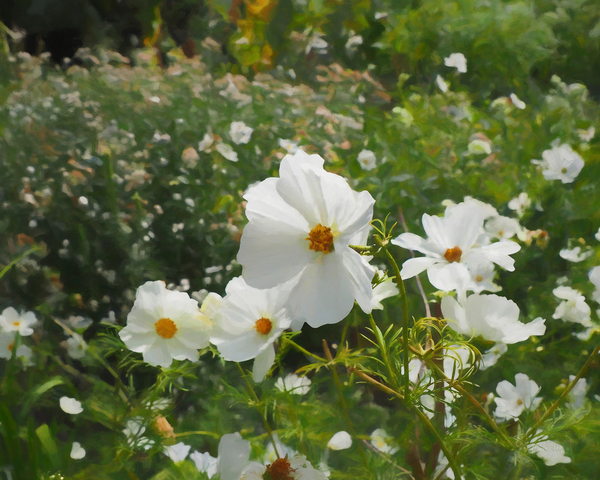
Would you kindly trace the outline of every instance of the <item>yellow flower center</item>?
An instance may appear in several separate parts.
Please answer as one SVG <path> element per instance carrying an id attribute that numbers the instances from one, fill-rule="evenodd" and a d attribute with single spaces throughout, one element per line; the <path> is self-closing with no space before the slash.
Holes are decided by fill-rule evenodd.
<path id="1" fill-rule="evenodd" d="M 461 258 L 462 254 L 462 250 L 457 246 L 455 246 L 455 247 L 447 249 L 444 255 L 444 258 L 450 263 L 455 262 L 459 262 Z"/>
<path id="2" fill-rule="evenodd" d="M 523 403 L 524 402 L 520 399 L 518 399 L 516 403 L 518 404 L 516 405 L 522 405 Z"/>
<path id="3" fill-rule="evenodd" d="M 18 327 L 20 324 L 20 322 L 19 321 L 15 321 L 14 323 L 13 321 L 13 325 Z"/>
<path id="4" fill-rule="evenodd" d="M 481 275 L 477 275 L 476 277 L 476 281 L 479 282 L 480 282 L 484 279 L 483 278 Z"/>
<path id="5" fill-rule="evenodd" d="M 567 173 L 567 169 L 568 168 L 564 167 L 561 169 L 561 173 L 563 173 L 563 174 Z"/>
<path id="6" fill-rule="evenodd" d="M 14 347 L 14 342 L 13 342 L 8 346 L 8 350 L 12 352 L 12 351 Z"/>
<path id="7" fill-rule="evenodd" d="M 174 336 L 177 331 L 177 327 L 173 321 L 169 318 L 160 318 L 155 324 L 156 333 L 161 337 L 166 339 L 170 339 Z"/>
<path id="8" fill-rule="evenodd" d="M 309 249 L 310 249 L 316 252 L 322 252 L 326 254 L 330 253 L 333 249 L 333 244 L 334 236 L 331 231 L 331 228 L 325 227 L 319 223 L 309 232 L 309 236 L 305 239 L 309 241 Z"/>
<path id="9" fill-rule="evenodd" d="M 269 319 L 262 317 L 260 319 L 255 322 L 255 327 L 257 331 L 263 335 L 265 335 L 269 334 L 272 329 L 272 323 Z"/>

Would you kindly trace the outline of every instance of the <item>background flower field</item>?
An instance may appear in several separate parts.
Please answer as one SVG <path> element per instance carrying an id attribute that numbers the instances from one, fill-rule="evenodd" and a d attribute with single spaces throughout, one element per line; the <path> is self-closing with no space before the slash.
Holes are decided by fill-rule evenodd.
<path id="1" fill-rule="evenodd" d="M 347 368 L 359 366 L 382 379 L 381 342 L 367 315 L 356 306 L 344 322 L 282 336 L 274 369 L 260 384 L 208 346 L 197 362 L 177 360 L 166 369 L 145 364 L 120 338 L 140 285 L 156 279 L 202 303 L 209 291 L 223 295 L 229 281 L 243 273 L 236 257 L 247 221 L 243 196 L 250 186 L 279 174 L 281 159 L 300 150 L 324 157 L 326 170 L 344 177 L 355 191 L 368 191 L 375 200 L 374 217 L 396 225 L 393 237 L 407 231 L 423 236 L 422 215 L 442 215 L 448 206 L 474 197 L 517 222 L 515 272 L 500 271 L 494 281 L 520 309 L 521 320 L 546 319 L 545 333 L 509 347 L 493 367 L 468 371 L 464 387 L 493 415 L 498 384 L 524 373 L 540 387 L 545 406 L 527 411 L 518 422 L 498 422 L 506 435 L 517 437 L 538 420 L 588 360 L 585 377 L 546 422 L 542 433 L 562 446 L 571 463 L 548 464 L 524 446 L 509 450 L 465 397 L 452 400 L 453 427 L 440 426 L 466 478 L 595 478 L 600 467 L 600 385 L 598 358 L 587 359 L 598 344 L 600 279 L 589 271 L 600 264 L 600 124 L 600 9 L 594 1 L 481 2 L 416 2 L 400 9 L 395 2 L 270 1 L 219 2 L 214 0 L 191 16 L 189 37 L 194 39 L 194 56 L 167 29 L 168 18 L 152 3 L 138 48 L 123 51 L 110 31 L 58 67 L 45 53 L 34 57 L 22 51 L 18 30 L 0 27 L 0 311 L 34 312 L 33 334 L 23 331 L 0 344 L 0 478 L 131 479 L 210 478 L 211 469 L 172 448 L 181 442 L 217 458 L 221 436 L 238 432 L 251 443 L 253 460 L 273 453 L 268 431 L 334 478 L 443 478 L 436 439 L 421 427 L 413 412 Z M 410 318 L 440 317 L 442 296 L 422 273 L 423 294 L 414 279 L 406 280 Z M 397 350 L 396 328 L 402 324 L 402 299 L 392 296 L 373 316 L 391 353 Z M 584 163 L 580 173 L 555 172 L 557 179 L 548 178 L 548 161 L 560 148 L 565 161 L 581 156 Z M 341 430 L 351 434 L 351 447 L 342 449 L 331 438 Z M 399 265 L 412 257 L 408 249 L 389 247 Z M 466 72 L 447 60 L 453 52 L 465 55 Z M 390 263 L 379 255 L 371 263 L 393 276 Z M 477 339 L 469 343 L 484 353 L 493 344 Z M 424 330 L 414 327 L 415 341 L 427 346 Z M 322 350 L 324 338 L 335 358 Z M 419 461 L 429 464 L 420 475 Z"/>

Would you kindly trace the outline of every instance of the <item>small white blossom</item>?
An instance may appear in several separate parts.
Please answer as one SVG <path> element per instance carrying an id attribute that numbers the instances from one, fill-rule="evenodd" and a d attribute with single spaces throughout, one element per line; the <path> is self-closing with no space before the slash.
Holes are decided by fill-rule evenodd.
<path id="1" fill-rule="evenodd" d="M 363 149 L 359 154 L 357 159 L 362 169 L 368 171 L 372 170 L 377 167 L 375 153 L 369 150 Z"/>
<path id="2" fill-rule="evenodd" d="M 75 415 L 83 412 L 82 404 L 78 400 L 68 397 L 62 396 L 59 401 L 60 406 L 63 411 L 69 414 Z"/>
<path id="3" fill-rule="evenodd" d="M 561 286 L 553 289 L 553 294 L 558 298 L 563 300 L 557 307 L 553 315 L 553 318 L 578 323 L 586 327 L 591 327 L 592 325 L 590 318 L 591 310 L 585 301 L 585 297 L 578 291 L 570 287 L 565 286 Z"/>
<path id="4" fill-rule="evenodd" d="M 526 192 L 522 192 L 516 197 L 510 200 L 508 204 L 508 208 L 516 212 L 520 218 L 524 213 L 531 205 L 531 200 Z"/>
<path id="5" fill-rule="evenodd" d="M 185 460 L 188 454 L 191 447 L 181 442 L 174 445 L 166 446 L 164 450 L 166 455 L 175 463 L 181 462 Z"/>
<path id="6" fill-rule="evenodd" d="M 578 246 L 572 249 L 561 249 L 559 253 L 560 257 L 571 262 L 577 263 L 582 261 L 592 256 L 594 253 L 592 250 L 584 251 L 583 252 L 581 247 Z"/>
<path id="7" fill-rule="evenodd" d="M 584 161 L 567 143 L 554 147 L 550 150 L 545 150 L 542 154 L 542 160 L 532 160 L 532 163 L 539 165 L 543 168 L 542 173 L 546 180 L 560 180 L 563 184 L 572 183 L 580 173 L 584 165 Z"/>
<path id="8" fill-rule="evenodd" d="M 547 440 L 547 436 L 542 436 L 536 443 L 532 443 L 527 447 L 529 452 L 541 458 L 547 466 L 552 466 L 561 463 L 571 463 L 571 458 L 566 456 L 564 448 L 557 443 L 549 440 Z"/>
<path id="9" fill-rule="evenodd" d="M 498 215 L 487 220 L 484 227 L 485 231 L 493 237 L 499 239 L 499 240 L 512 238 L 521 228 L 517 220 L 504 216 Z"/>
<path id="10" fill-rule="evenodd" d="M 230 128 L 229 134 L 234 143 L 238 145 L 243 144 L 247 144 L 250 140 L 253 129 L 245 124 L 244 122 L 232 122 Z"/>
<path id="11" fill-rule="evenodd" d="M 12 307 L 5 308 L 0 316 L 0 329 L 9 332 L 17 332 L 22 336 L 27 336 L 32 335 L 34 331 L 31 327 L 37 323 L 37 320 L 33 312 L 25 312 L 21 311 L 20 313 Z"/>
<path id="12" fill-rule="evenodd" d="M 497 407 L 494 415 L 500 419 L 505 419 L 518 418 L 525 409 L 533 411 L 537 408 L 542 399 L 535 397 L 541 388 L 525 374 L 520 373 L 515 375 L 515 385 L 505 380 L 500 382 L 496 389 L 497 395 L 494 399 Z"/>
<path id="13" fill-rule="evenodd" d="M 217 151 L 224 157 L 228 160 L 233 162 L 237 162 L 238 160 L 238 154 L 233 149 L 230 145 L 220 142 L 218 142 L 216 146 Z"/>
<path id="14" fill-rule="evenodd" d="M 290 373 L 284 378 L 279 377 L 275 384 L 276 388 L 283 392 L 287 392 L 298 395 L 303 395 L 309 392 L 311 383 L 310 379 L 306 377 L 300 377 L 294 373 Z"/>
<path id="15" fill-rule="evenodd" d="M 492 152 L 490 143 L 480 139 L 473 139 L 468 145 L 468 150 L 467 155 L 477 155 L 484 154 L 488 155 Z"/>
<path id="16" fill-rule="evenodd" d="M 383 453 L 387 454 L 392 455 L 398 451 L 398 447 L 392 447 L 388 442 L 393 439 L 388 436 L 387 432 L 384 429 L 378 428 L 371 433 L 371 443 L 375 448 Z"/>
<path id="17" fill-rule="evenodd" d="M 444 81 L 444 79 L 439 75 L 437 75 L 435 81 L 439 89 L 444 93 L 448 91 L 448 83 Z"/>
<path id="18" fill-rule="evenodd" d="M 467 73 L 467 61 L 463 53 L 453 53 L 448 57 L 444 58 L 444 62 L 445 66 L 452 67 L 456 68 L 459 73 Z"/>
<path id="19" fill-rule="evenodd" d="M 78 333 L 74 333 L 70 338 L 66 340 L 66 346 L 67 352 L 71 358 L 77 359 L 81 359 L 85 356 L 88 345 Z"/>
<path id="20" fill-rule="evenodd" d="M 595 135 L 595 126 L 591 126 L 587 129 L 578 129 L 577 132 L 581 140 L 588 142 L 592 140 L 592 139 Z"/>
<path id="21" fill-rule="evenodd" d="M 75 460 L 78 460 L 84 458 L 86 454 L 86 452 L 79 442 L 73 442 L 72 447 L 72 449 L 70 453 L 70 457 Z"/>
<path id="22" fill-rule="evenodd" d="M 327 447 L 332 450 L 342 450 L 350 448 L 352 444 L 352 439 L 349 433 L 345 431 L 339 431 L 328 441 Z"/>
<path id="23" fill-rule="evenodd" d="M 190 458 L 194 463 L 199 472 L 206 473 L 209 479 L 213 478 L 217 472 L 217 467 L 218 459 L 212 456 L 207 452 L 202 453 L 195 451 L 190 454 Z"/>
<path id="24" fill-rule="evenodd" d="M 503 354 L 507 352 L 508 348 L 506 344 L 502 343 L 496 343 L 493 347 L 487 350 L 482 356 L 482 361 L 480 366 L 480 370 L 484 370 L 496 364 L 499 359 Z"/>
<path id="25" fill-rule="evenodd" d="M 207 132 L 199 143 L 198 146 L 198 151 L 204 152 L 205 151 L 214 143 L 214 139 L 213 135 L 209 132 Z"/>
<path id="26" fill-rule="evenodd" d="M 516 94 L 512 93 L 511 92 L 510 99 L 515 107 L 519 109 L 524 109 L 526 108 L 526 104 L 521 100 L 518 98 Z"/>

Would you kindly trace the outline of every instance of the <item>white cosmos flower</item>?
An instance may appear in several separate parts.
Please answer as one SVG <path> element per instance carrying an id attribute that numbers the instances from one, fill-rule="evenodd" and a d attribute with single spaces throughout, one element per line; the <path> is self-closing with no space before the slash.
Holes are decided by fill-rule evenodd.
<path id="1" fill-rule="evenodd" d="M 482 361 L 480 365 L 480 370 L 484 370 L 496 364 L 499 359 L 503 354 L 507 352 L 508 348 L 506 344 L 502 343 L 497 343 L 485 352 L 482 356 Z"/>
<path id="2" fill-rule="evenodd" d="M 441 290 L 449 291 L 456 290 L 474 290 L 471 280 L 470 265 L 474 267 L 482 263 L 495 263 L 510 271 L 514 271 L 514 260 L 509 256 L 520 250 L 520 246 L 514 242 L 505 240 L 483 245 L 479 243 L 485 215 L 483 209 L 471 203 L 463 203 L 447 208 L 444 217 L 431 216 L 427 214 L 422 215 L 422 223 L 425 231 L 428 236 L 426 240 L 412 233 L 404 233 L 391 241 L 395 245 L 424 253 L 426 257 L 412 258 L 404 262 L 401 273 L 402 279 L 409 279 L 425 270 L 432 285 Z"/>
<path id="3" fill-rule="evenodd" d="M 524 109 L 527 107 L 526 106 L 525 102 L 524 102 L 518 98 L 516 94 L 512 93 L 511 92 L 510 99 L 511 101 L 514 106 L 519 109 Z"/>
<path id="4" fill-rule="evenodd" d="M 238 156 L 237 154 L 230 145 L 220 142 L 218 142 L 216 146 L 216 150 L 224 157 L 228 160 L 233 162 L 237 162 L 238 160 Z"/>
<path id="5" fill-rule="evenodd" d="M 73 459 L 78 460 L 84 458 L 86 454 L 86 452 L 79 442 L 73 442 L 72 447 L 72 449 L 70 453 L 70 457 Z"/>
<path id="6" fill-rule="evenodd" d="M 459 73 L 467 73 L 467 61 L 463 53 L 453 53 L 448 57 L 444 58 L 444 62 L 445 66 L 452 67 L 456 68 Z"/>
<path id="7" fill-rule="evenodd" d="M 384 280 L 373 288 L 373 297 L 371 303 L 371 308 L 375 310 L 383 310 L 383 306 L 381 302 L 385 299 L 395 296 L 399 294 L 399 290 L 396 284 L 392 278 L 385 275 L 385 273 L 378 270 L 379 278 L 384 277 Z"/>
<path id="8" fill-rule="evenodd" d="M 165 446 L 164 451 L 167 456 L 175 463 L 181 462 L 185 460 L 188 454 L 191 447 L 187 445 L 182 442 L 173 445 Z"/>
<path id="9" fill-rule="evenodd" d="M 127 325 L 119 332 L 119 336 L 130 350 L 143 354 L 144 361 L 152 365 L 164 367 L 171 365 L 173 359 L 196 361 L 198 357 L 198 349 L 208 346 L 208 331 L 210 327 L 210 320 L 200 312 L 197 302 L 189 297 L 187 293 L 167 290 L 163 281 L 152 281 L 144 284 L 137 289 L 134 305 L 127 318 Z"/>
<path id="10" fill-rule="evenodd" d="M 550 150 L 545 150 L 542 154 L 542 160 L 532 160 L 532 163 L 539 165 L 543 168 L 542 173 L 546 180 L 560 180 L 563 184 L 572 183 L 581 171 L 584 165 L 584 161 L 567 143 L 554 147 Z"/>
<path id="11" fill-rule="evenodd" d="M 357 159 L 362 169 L 368 171 L 372 170 L 377 167 L 375 153 L 369 150 L 363 149 L 358 155 Z"/>
<path id="12" fill-rule="evenodd" d="M 517 232 L 521 230 L 521 226 L 517 220 L 507 217 L 498 215 L 487 220 L 484 227 L 485 231 L 491 236 L 500 240 L 512 238 Z"/>
<path id="13" fill-rule="evenodd" d="M 284 378 L 280 378 L 276 381 L 275 386 L 277 389 L 283 392 L 287 392 L 298 395 L 303 395 L 309 392 L 311 383 L 312 383 L 310 379 L 306 377 L 300 377 L 294 373 L 290 373 Z"/>
<path id="14" fill-rule="evenodd" d="M 272 463 L 265 466 L 257 462 L 251 462 L 243 471 L 239 480 L 263 480 L 264 478 L 277 479 L 310 480 L 327 480 L 327 477 L 321 472 L 313 468 L 310 462 L 303 455 L 297 455 L 290 458 L 285 457 L 277 459 Z"/>
<path id="15" fill-rule="evenodd" d="M 66 345 L 67 352 L 71 358 L 80 359 L 84 357 L 88 348 L 88 346 L 81 335 L 75 333 L 68 338 L 65 343 Z"/>
<path id="16" fill-rule="evenodd" d="M 247 201 L 246 214 L 250 221 L 244 230 L 237 259 L 243 267 L 243 277 L 249 285 L 258 288 L 270 288 L 293 279 L 297 284 L 291 292 L 288 305 L 293 315 L 302 318 L 312 327 L 339 322 L 348 315 L 356 301 L 364 312 L 370 312 L 373 293 L 371 283 L 375 270 L 348 245 L 365 245 L 369 232 L 374 200 L 368 192 L 354 192 L 342 177 L 325 171 L 323 167 L 324 160 L 319 156 L 299 151 L 294 155 L 286 155 L 280 165 L 280 178 L 271 178 L 248 190 L 244 196 Z"/>
<path id="17" fill-rule="evenodd" d="M 535 397 L 541 388 L 525 374 L 520 373 L 515 375 L 515 385 L 505 380 L 501 381 L 496 388 L 497 395 L 494 399 L 497 405 L 495 416 L 501 419 L 505 419 L 518 418 L 525 409 L 533 411 L 537 408 L 542 399 Z"/>
<path id="18" fill-rule="evenodd" d="M 245 124 L 244 122 L 232 122 L 230 128 L 229 134 L 234 143 L 238 145 L 243 144 L 247 144 L 250 140 L 253 129 Z"/>
<path id="19" fill-rule="evenodd" d="M 548 437 L 544 435 L 540 437 L 535 443 L 532 443 L 527 446 L 529 452 L 541 458 L 547 466 L 552 466 L 561 463 L 571 463 L 571 458 L 566 456 L 564 448 L 559 444 L 553 441 L 547 440 Z"/>
<path id="20" fill-rule="evenodd" d="M 350 448 L 352 444 L 352 439 L 349 433 L 345 431 L 338 431 L 329 441 L 326 447 L 332 450 L 342 450 Z"/>
<path id="21" fill-rule="evenodd" d="M 444 93 L 448 91 L 448 85 L 440 75 L 437 75 L 435 81 L 439 89 Z"/>
<path id="22" fill-rule="evenodd" d="M 20 313 L 12 307 L 9 307 L 4 310 L 0 316 L 0 329 L 1 329 L 7 332 L 17 332 L 22 336 L 30 336 L 35 331 L 30 327 L 37 323 L 37 320 L 33 312 L 22 312 Z"/>
<path id="23" fill-rule="evenodd" d="M 558 298 L 563 300 L 557 307 L 553 315 L 553 318 L 578 323 L 586 327 L 591 327 L 592 325 L 590 317 L 591 311 L 590 307 L 586 303 L 585 298 L 579 291 L 567 286 L 561 286 L 553 289 L 553 294 Z"/>
<path id="24" fill-rule="evenodd" d="M 499 286 L 493 282 L 495 275 L 494 265 L 489 263 L 469 264 L 469 271 L 471 275 L 471 283 L 469 289 L 476 293 L 481 293 L 482 291 L 497 292 L 501 290 Z"/>
<path id="25" fill-rule="evenodd" d="M 64 396 L 59 399 L 60 408 L 66 413 L 74 415 L 79 414 L 83 412 L 82 404 L 78 400 L 68 397 Z"/>
<path id="26" fill-rule="evenodd" d="M 217 465 L 218 459 L 211 456 L 208 452 L 202 453 L 195 451 L 190 454 L 190 458 L 194 463 L 199 472 L 206 473 L 209 479 L 215 476 L 217 472 Z"/>
<path id="27" fill-rule="evenodd" d="M 581 247 L 578 246 L 572 249 L 561 249 L 559 253 L 560 257 L 571 262 L 577 263 L 582 261 L 588 258 L 594 254 L 593 250 L 586 251 L 582 251 Z"/>
<path id="28" fill-rule="evenodd" d="M 595 289 L 593 293 L 593 298 L 596 302 L 600 303 L 600 266 L 596 266 L 591 269 L 588 274 L 589 281 L 594 285 Z"/>
<path id="29" fill-rule="evenodd" d="M 520 218 L 524 213 L 531 205 L 531 200 L 526 192 L 522 192 L 516 197 L 512 199 L 508 202 L 508 208 L 516 212 Z"/>
<path id="30" fill-rule="evenodd" d="M 393 439 L 388 434 L 384 429 L 378 428 L 371 433 L 371 443 L 375 448 L 383 453 L 387 454 L 392 455 L 398 451 L 398 447 L 393 447 L 387 442 Z"/>
<path id="31" fill-rule="evenodd" d="M 8 359 L 12 358 L 16 337 L 16 332 L 6 332 L 0 329 L 0 358 Z M 23 358 L 26 366 L 30 364 L 30 360 L 33 352 L 28 346 L 21 344 L 18 348 L 16 354 L 16 358 Z"/>
<path id="32" fill-rule="evenodd" d="M 215 318 L 215 325 L 209 341 L 217 347 L 224 360 L 240 362 L 256 358 L 253 374 L 255 381 L 261 381 L 272 365 L 275 358 L 274 343 L 284 330 L 290 327 L 292 323 L 292 319 L 285 307 L 293 284 L 288 284 L 269 289 L 258 289 L 248 286 L 242 277 L 238 277 L 231 280 L 226 287 L 226 295 L 221 302 L 219 311 Z"/>
<path id="33" fill-rule="evenodd" d="M 514 302 L 498 295 L 489 295 L 471 294 L 462 305 L 451 296 L 446 296 L 442 299 L 441 306 L 443 315 L 448 321 L 448 325 L 455 331 L 466 336 L 480 336 L 487 340 L 508 344 L 512 344 L 524 341 L 533 335 L 537 336 L 545 333 L 545 320 L 539 317 L 527 324 L 519 323 L 519 308 Z"/>

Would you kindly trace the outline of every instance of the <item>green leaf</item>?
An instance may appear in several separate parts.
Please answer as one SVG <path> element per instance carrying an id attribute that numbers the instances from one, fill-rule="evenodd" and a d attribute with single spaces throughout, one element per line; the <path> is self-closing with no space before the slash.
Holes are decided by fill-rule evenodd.
<path id="1" fill-rule="evenodd" d="M 42 384 L 36 387 L 27 394 L 22 404 L 23 406 L 21 410 L 21 417 L 25 418 L 29 412 L 31 408 L 44 393 L 56 386 L 64 383 L 64 380 L 60 376 L 56 376 Z"/>
<path id="2" fill-rule="evenodd" d="M 43 450 L 48 456 L 51 460 L 55 467 L 59 467 L 60 462 L 57 445 L 51 435 L 50 429 L 46 423 L 36 429 L 36 434 L 42 445 Z"/>

